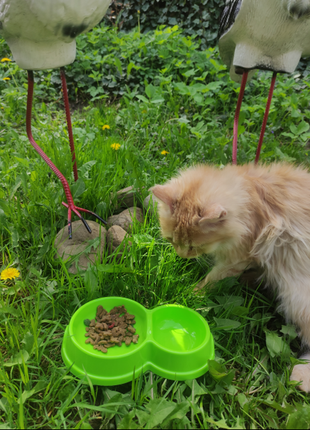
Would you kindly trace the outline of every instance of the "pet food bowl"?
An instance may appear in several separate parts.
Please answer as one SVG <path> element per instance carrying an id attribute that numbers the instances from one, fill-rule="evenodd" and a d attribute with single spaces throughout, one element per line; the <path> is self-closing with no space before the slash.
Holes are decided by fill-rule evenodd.
<path id="1" fill-rule="evenodd" d="M 123 384 L 132 380 L 133 376 L 149 370 L 163 377 L 174 380 L 184 380 L 197 378 L 208 371 L 208 360 L 214 358 L 214 341 L 208 325 L 202 316 L 190 309 L 179 305 L 164 305 L 149 311 L 138 303 L 132 300 L 120 297 L 107 297 L 94 300 L 84 305 L 76 311 L 65 331 L 62 347 L 62 357 L 66 365 L 74 375 L 83 378 L 87 375 L 93 384 L 106 386 Z M 136 324 L 134 326 L 139 337 L 138 343 L 127 346 L 123 343 L 121 347 L 116 346 L 109 348 L 106 354 L 94 349 L 91 344 L 86 344 L 84 319 L 94 319 L 99 304 L 109 312 L 113 307 L 124 305 L 129 313 L 135 315 Z"/>

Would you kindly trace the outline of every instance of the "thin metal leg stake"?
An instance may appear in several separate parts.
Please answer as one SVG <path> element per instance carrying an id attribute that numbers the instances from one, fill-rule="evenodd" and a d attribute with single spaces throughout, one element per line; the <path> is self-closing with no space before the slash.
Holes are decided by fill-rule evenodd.
<path id="1" fill-rule="evenodd" d="M 72 158 L 74 177 L 75 181 L 79 180 L 78 179 L 77 163 L 76 162 L 74 143 L 72 128 L 69 103 L 67 87 L 64 67 L 60 67 L 60 72 L 62 84 L 64 103 L 66 115 L 68 133 Z"/>
<path id="2" fill-rule="evenodd" d="M 68 182 L 64 176 L 57 168 L 39 146 L 35 141 L 32 135 L 31 126 L 32 107 L 33 93 L 34 82 L 33 75 L 33 71 L 28 71 L 28 91 L 27 102 L 26 125 L 26 129 L 29 141 L 34 148 L 48 165 L 60 180 L 63 186 L 66 197 L 68 204 L 61 202 L 68 210 L 68 227 L 69 239 L 73 238 L 72 237 L 71 212 L 74 212 L 83 223 L 88 232 L 91 233 L 91 229 L 85 219 L 81 215 L 78 211 L 82 211 L 90 214 L 106 225 L 106 222 L 102 218 L 93 212 L 86 209 L 80 208 L 75 205 L 73 200 Z"/>
<path id="3" fill-rule="evenodd" d="M 248 71 L 243 72 L 243 73 L 238 100 L 235 115 L 234 122 L 233 143 L 232 162 L 235 166 L 237 163 L 237 148 L 238 132 L 238 128 L 239 116 L 245 88 L 247 80 L 248 75 Z"/>
<path id="4" fill-rule="evenodd" d="M 257 164 L 259 159 L 261 149 L 263 141 L 267 123 L 269 112 L 273 94 L 274 89 L 276 80 L 277 72 L 274 72 L 272 78 L 268 97 L 264 116 L 261 131 L 255 159 L 255 164 Z"/>

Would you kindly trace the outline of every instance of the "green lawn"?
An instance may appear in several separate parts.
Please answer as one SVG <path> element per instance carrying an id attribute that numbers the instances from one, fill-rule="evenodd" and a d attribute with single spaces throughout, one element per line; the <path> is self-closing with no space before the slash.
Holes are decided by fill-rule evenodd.
<path id="1" fill-rule="evenodd" d="M 227 278 L 202 298 L 193 294 L 193 289 L 212 266 L 211 259 L 184 260 L 177 256 L 172 246 L 161 238 L 158 219 L 148 211 L 143 225 L 136 223 L 131 237 L 132 245 L 119 261 L 105 255 L 103 262 L 77 275 L 69 275 L 67 266 L 55 259 L 54 239 L 58 231 L 66 225 L 67 210 L 61 205 L 64 194 L 60 183 L 30 145 L 25 132 L 26 72 L 19 69 L 14 62 L 2 61 L 0 65 L 0 271 L 13 266 L 22 274 L 13 282 L 0 281 L 1 354 L 0 381 L 0 428 L 288 428 L 309 429 L 310 397 L 298 390 L 289 380 L 291 368 L 297 360 L 300 344 L 295 331 L 276 310 L 276 298 L 261 287 L 242 286 L 237 279 Z M 233 117 L 239 86 L 231 81 L 216 50 L 200 51 L 198 42 L 184 37 L 177 27 L 141 35 L 136 31 L 126 34 L 100 28 L 78 39 L 77 63 L 67 68 L 68 82 L 74 110 L 72 118 L 80 180 L 74 184 L 65 120 L 57 71 L 36 72 L 33 136 L 69 181 L 76 205 L 95 211 L 105 219 L 115 211 L 111 193 L 130 185 L 141 190 L 141 199 L 147 196 L 149 187 L 167 180 L 181 168 L 202 161 L 221 165 L 231 162 Z M 99 297 L 112 295 L 130 298 L 150 309 L 168 303 L 177 303 L 198 311 L 208 321 L 215 340 L 216 359 L 210 363 L 210 371 L 196 380 L 178 382 L 167 380 L 149 372 L 127 384 L 111 387 L 93 386 L 87 378 L 81 381 L 68 372 L 61 358 L 61 347 L 64 331 L 73 313 L 86 302 Z M 309 165 L 309 86 L 306 73 L 278 77 L 261 157 L 266 162 L 285 160 Z M 271 74 L 263 72 L 256 75 L 247 87 L 240 117 L 238 162 L 253 161 L 266 101 Z M 11 57 L 5 42 L 0 39 L 0 58 Z M 99 269 L 106 263 L 115 265 L 115 273 L 107 273 Z M 117 151 L 111 147 L 114 143 L 121 145 Z"/>

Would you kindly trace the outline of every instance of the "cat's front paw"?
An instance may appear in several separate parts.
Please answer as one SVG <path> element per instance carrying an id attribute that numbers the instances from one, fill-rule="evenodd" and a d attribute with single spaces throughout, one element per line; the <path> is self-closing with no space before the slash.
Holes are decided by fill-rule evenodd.
<path id="1" fill-rule="evenodd" d="M 194 289 L 194 293 L 198 295 L 205 295 L 203 294 L 207 291 L 205 290 L 209 290 L 213 288 L 215 282 L 211 282 L 210 279 L 209 275 L 207 275 L 207 277 L 198 283 Z"/>
<path id="2" fill-rule="evenodd" d="M 310 392 L 310 358 L 310 353 L 309 353 L 299 358 L 304 359 L 309 361 L 309 362 L 304 364 L 299 364 L 293 367 L 292 373 L 289 380 L 293 381 L 301 381 L 301 382 L 297 387 L 302 391 L 306 392 Z"/>
<path id="3" fill-rule="evenodd" d="M 205 279 L 201 281 L 200 281 L 193 290 L 196 295 L 203 295 L 204 293 L 204 288 L 206 285 Z"/>

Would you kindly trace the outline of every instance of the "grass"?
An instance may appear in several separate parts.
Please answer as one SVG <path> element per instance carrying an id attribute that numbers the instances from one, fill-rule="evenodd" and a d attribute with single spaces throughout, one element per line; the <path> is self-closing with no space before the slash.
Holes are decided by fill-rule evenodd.
<path id="1" fill-rule="evenodd" d="M 0 379 L 0 428 L 268 428 L 309 428 L 310 397 L 298 391 L 288 376 L 297 360 L 300 344 L 294 327 L 288 325 L 276 310 L 276 298 L 261 288 L 242 286 L 238 279 L 229 278 L 219 282 L 217 288 L 200 298 L 193 294 L 193 288 L 212 266 L 208 259 L 184 260 L 177 256 L 172 246 L 161 238 L 157 217 L 148 212 L 144 224 L 134 226 L 131 247 L 127 247 L 120 262 L 114 261 L 115 273 L 104 272 L 104 265 L 112 261 L 105 255 L 102 262 L 77 275 L 69 275 L 67 265 L 55 259 L 54 239 L 58 231 L 66 225 L 66 211 L 61 205 L 64 195 L 60 184 L 28 142 L 25 131 L 26 75 L 16 65 L 2 62 L 2 73 L 11 79 L 2 82 L 0 100 L 0 169 L 1 173 L 0 204 L 0 272 L 8 266 L 16 267 L 22 274 L 16 281 L 0 283 L 0 346 L 1 356 Z M 76 205 L 93 210 L 106 219 L 115 209 L 110 194 L 129 185 L 141 190 L 141 198 L 146 197 L 148 188 L 169 178 L 181 167 L 204 161 L 220 165 L 230 162 L 233 117 L 239 86 L 230 81 L 216 50 L 200 51 L 195 44 L 184 55 L 183 68 L 177 63 L 171 68 L 172 78 L 164 80 L 155 66 L 139 87 L 126 85 L 126 75 L 120 82 L 125 92 L 112 103 L 100 98 L 74 111 L 72 118 L 80 180 L 74 184 L 64 114 L 60 108 L 61 94 L 52 73 L 36 75 L 33 133 L 36 140 L 69 180 Z M 98 297 L 112 295 L 133 299 L 150 309 L 168 303 L 176 303 L 195 309 L 208 321 L 215 340 L 216 358 L 210 364 L 210 371 L 196 380 L 179 382 L 167 380 L 149 372 L 122 386 L 110 387 L 93 386 L 88 379 L 78 380 L 65 368 L 60 352 L 64 330 L 74 312 L 83 304 Z M 309 113 L 308 83 L 298 73 L 294 76 L 279 76 L 261 156 L 264 162 L 287 160 L 308 165 Z M 238 159 L 241 163 L 254 159 L 267 93 L 268 73 L 260 73 L 247 87 L 241 116 Z M 176 43 L 182 43 L 182 33 L 170 31 L 167 37 L 167 49 Z M 138 37 L 118 36 L 122 49 Z M 85 41 L 93 34 L 78 40 L 86 52 Z M 115 142 L 121 145 L 117 152 L 110 147 Z M 208 68 L 208 83 L 201 78 L 205 72 Z M 3 57 L 9 55 L 2 41 Z M 209 88 L 194 87 L 201 81 Z M 197 59 L 204 55 L 205 67 Z"/>

